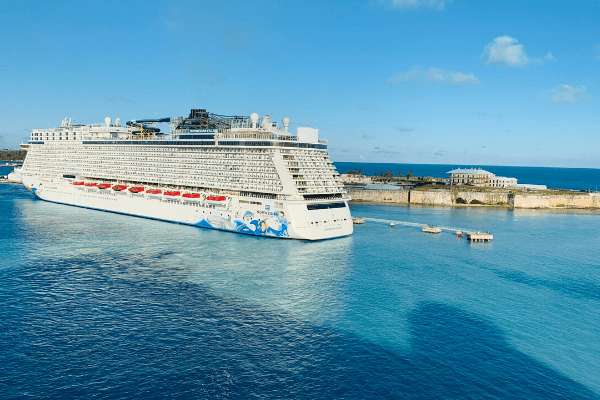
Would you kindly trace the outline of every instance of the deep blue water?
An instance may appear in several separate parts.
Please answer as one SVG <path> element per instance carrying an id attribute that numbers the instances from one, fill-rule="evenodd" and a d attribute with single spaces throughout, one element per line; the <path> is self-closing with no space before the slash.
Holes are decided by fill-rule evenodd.
<path id="1" fill-rule="evenodd" d="M 565 213 L 524 210 L 353 205 L 352 214 L 492 231 L 495 236 L 493 243 L 473 244 L 447 233 L 428 235 L 415 228 L 368 223 L 357 227 L 351 237 L 314 243 L 251 237 L 53 204 L 33 199 L 23 186 L 2 184 L 0 194 L 0 398 L 151 398 L 400 399 L 600 399 L 600 214 L 588 212 Z"/>
<path id="2" fill-rule="evenodd" d="M 362 169 L 364 174 L 369 176 L 376 172 L 379 173 L 392 171 L 396 177 L 400 170 L 404 176 L 412 170 L 414 176 L 429 176 L 439 178 L 445 178 L 448 171 L 457 168 L 481 168 L 497 175 L 517 178 L 519 183 L 546 185 L 548 188 L 582 190 L 593 190 L 600 189 L 600 169 L 578 168 L 527 167 L 505 166 L 465 165 L 421 164 L 364 163 L 344 162 L 335 162 L 338 172 L 342 173 L 352 170 L 358 171 Z"/>

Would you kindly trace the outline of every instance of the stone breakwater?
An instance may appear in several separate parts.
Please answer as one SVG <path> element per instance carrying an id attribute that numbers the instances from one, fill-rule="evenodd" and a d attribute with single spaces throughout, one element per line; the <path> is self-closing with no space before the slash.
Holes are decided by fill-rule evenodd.
<path id="1" fill-rule="evenodd" d="M 555 195 L 549 194 L 531 194 L 527 193 L 519 194 L 496 191 L 485 191 L 481 192 L 457 189 L 445 190 L 370 190 L 350 188 L 347 193 L 352 197 L 353 201 L 362 202 L 391 203 L 409 204 L 435 206 L 446 206 L 472 204 L 488 206 L 499 206 L 513 208 L 555 208 L 559 209 L 570 208 L 582 209 L 587 208 L 600 208 L 600 194 L 596 193 L 566 194 Z"/>

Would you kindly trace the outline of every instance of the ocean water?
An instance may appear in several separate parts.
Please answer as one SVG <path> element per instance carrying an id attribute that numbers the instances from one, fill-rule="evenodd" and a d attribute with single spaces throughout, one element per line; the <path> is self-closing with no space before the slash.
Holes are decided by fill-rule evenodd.
<path id="1" fill-rule="evenodd" d="M 411 164 L 375 163 L 335 162 L 338 172 L 342 173 L 353 170 L 358 171 L 362 169 L 364 174 L 369 176 L 376 172 L 379 173 L 392 171 L 396 177 L 400 170 L 405 177 L 411 169 L 414 176 L 429 176 L 439 178 L 445 178 L 448 171 L 458 168 L 481 168 L 493 173 L 498 176 L 513 177 L 518 179 L 518 183 L 545 185 L 549 188 L 560 189 L 585 190 L 600 190 L 600 169 L 582 168 L 523 167 L 509 166 L 463 165 L 428 164 Z"/>
<path id="2" fill-rule="evenodd" d="M 22 185 L 2 184 L 0 192 L 0 399 L 71 398 L 341 399 L 600 399 L 600 214 L 591 212 L 556 212 L 470 208 L 436 208 L 353 204 L 352 215 L 365 216 L 492 231 L 493 243 L 472 243 L 448 233 L 433 236 L 414 228 L 368 223 L 358 226 L 351 237 L 313 243 L 246 236 L 36 201 Z"/>

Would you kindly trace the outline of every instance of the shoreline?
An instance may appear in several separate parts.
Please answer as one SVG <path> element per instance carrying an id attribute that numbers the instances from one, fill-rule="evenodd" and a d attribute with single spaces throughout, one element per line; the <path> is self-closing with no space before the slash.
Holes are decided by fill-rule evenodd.
<path id="1" fill-rule="evenodd" d="M 600 213 L 600 208 L 596 207 L 579 208 L 575 207 L 512 207 L 508 205 L 468 204 L 450 204 L 446 205 L 434 204 L 423 204 L 399 202 L 385 201 L 355 200 L 354 199 L 348 202 L 349 206 L 361 204 L 371 205 L 392 206 L 417 207 L 436 208 L 478 208 L 504 210 L 525 210 L 538 211 L 561 212 L 596 212 Z"/>

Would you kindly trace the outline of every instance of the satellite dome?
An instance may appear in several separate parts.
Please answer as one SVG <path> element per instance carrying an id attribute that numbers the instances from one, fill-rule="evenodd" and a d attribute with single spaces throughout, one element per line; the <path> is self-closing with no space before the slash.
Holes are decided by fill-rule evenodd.
<path id="1" fill-rule="evenodd" d="M 286 117 L 284 117 L 283 120 L 283 125 L 286 131 L 287 131 L 289 126 L 291 122 L 290 118 Z"/>
<path id="2" fill-rule="evenodd" d="M 252 124 L 252 128 L 256 128 L 259 119 L 259 115 L 256 113 L 252 113 L 250 116 L 250 117 Z"/>
<path id="3" fill-rule="evenodd" d="M 120 118 L 117 117 L 115 121 L 115 125 L 119 126 L 120 122 Z"/>
<path id="4" fill-rule="evenodd" d="M 107 126 L 111 126 L 110 125 L 112 121 L 110 117 L 106 117 L 104 120 L 104 121 Z"/>

